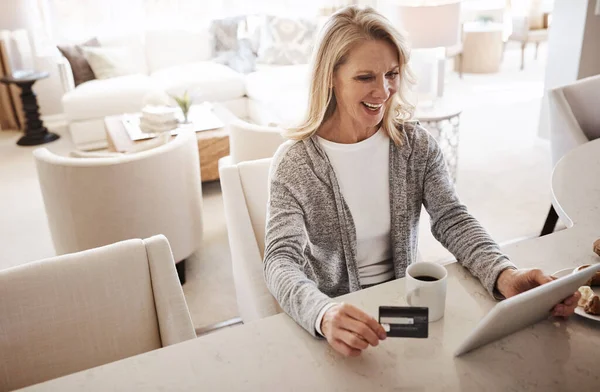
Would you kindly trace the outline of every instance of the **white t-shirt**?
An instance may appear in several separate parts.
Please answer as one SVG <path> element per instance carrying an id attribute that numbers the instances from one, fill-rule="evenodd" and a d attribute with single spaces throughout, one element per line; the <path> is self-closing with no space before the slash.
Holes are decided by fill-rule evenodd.
<path id="1" fill-rule="evenodd" d="M 364 286 L 380 283 L 394 278 L 390 237 L 391 223 L 389 192 L 389 138 L 383 129 L 379 129 L 374 135 L 363 141 L 351 144 L 339 144 L 318 137 L 319 142 L 331 162 L 343 196 L 350 210 L 356 229 L 357 247 L 356 259 L 358 267 L 360 284 Z"/>

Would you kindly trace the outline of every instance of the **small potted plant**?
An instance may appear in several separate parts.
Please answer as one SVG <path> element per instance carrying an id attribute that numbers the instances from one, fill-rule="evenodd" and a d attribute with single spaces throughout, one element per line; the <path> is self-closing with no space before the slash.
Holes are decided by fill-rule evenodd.
<path id="1" fill-rule="evenodd" d="M 182 112 L 184 119 L 183 123 L 188 124 L 189 122 L 188 116 L 190 108 L 192 104 L 192 99 L 188 93 L 187 89 L 181 97 L 178 96 L 170 95 L 177 103 Z"/>

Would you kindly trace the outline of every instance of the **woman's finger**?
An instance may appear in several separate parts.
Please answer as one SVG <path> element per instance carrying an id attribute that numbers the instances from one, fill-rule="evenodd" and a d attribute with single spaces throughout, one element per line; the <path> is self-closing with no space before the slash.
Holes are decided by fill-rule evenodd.
<path id="1" fill-rule="evenodd" d="M 542 285 L 550 282 L 554 280 L 552 277 L 545 274 L 541 270 L 537 269 L 534 269 L 529 271 L 530 277 L 530 281 L 532 281 L 538 285 Z"/>
<path id="2" fill-rule="evenodd" d="M 369 347 L 369 343 L 358 335 L 352 332 L 345 330 L 341 329 L 337 331 L 335 338 L 340 340 L 351 348 L 361 350 L 363 350 Z"/>
<path id="3" fill-rule="evenodd" d="M 373 346 L 377 346 L 379 342 L 379 338 L 373 330 L 368 326 L 362 322 L 350 317 L 345 316 L 342 321 L 339 327 L 341 328 L 357 334 Z"/>
<path id="4" fill-rule="evenodd" d="M 334 339 L 331 343 L 331 345 L 334 349 L 335 350 L 341 354 L 347 357 L 355 357 L 361 354 L 361 350 L 352 348 L 342 341 L 338 339 Z"/>
<path id="5" fill-rule="evenodd" d="M 351 317 L 365 324 L 381 339 L 385 339 L 386 333 L 382 326 L 372 317 L 356 307 L 352 305 L 348 304 L 342 304 L 342 311 Z"/>

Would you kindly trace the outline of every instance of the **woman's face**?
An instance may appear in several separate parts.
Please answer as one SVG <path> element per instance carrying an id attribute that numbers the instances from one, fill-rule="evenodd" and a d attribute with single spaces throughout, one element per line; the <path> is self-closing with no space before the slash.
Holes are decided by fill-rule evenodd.
<path id="1" fill-rule="evenodd" d="M 385 113 L 389 106 L 389 102 L 398 89 L 399 85 L 399 75 L 398 52 L 392 44 L 382 40 L 365 40 L 351 50 L 345 63 L 339 66 L 333 77 L 333 86 L 337 104 L 337 110 L 341 118 L 352 121 L 355 127 L 368 129 L 379 125 Z"/>

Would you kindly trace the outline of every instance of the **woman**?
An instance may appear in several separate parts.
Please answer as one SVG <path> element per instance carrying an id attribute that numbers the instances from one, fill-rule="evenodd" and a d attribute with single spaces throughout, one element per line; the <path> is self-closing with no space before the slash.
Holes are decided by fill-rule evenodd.
<path id="1" fill-rule="evenodd" d="M 314 336 L 324 336 L 334 349 L 347 356 L 355 356 L 370 345 L 375 346 L 386 337 L 385 330 L 370 316 L 352 305 L 335 303 L 331 298 L 404 276 L 407 266 L 416 261 L 419 215 L 423 204 L 430 215 L 433 235 L 497 298 L 509 297 L 551 280 L 539 270 L 518 270 L 459 201 L 450 182 L 441 151 L 434 139 L 418 124 L 410 121 L 413 107 L 405 100 L 409 78 L 408 62 L 409 54 L 406 41 L 385 18 L 373 10 L 348 7 L 332 16 L 323 29 L 314 59 L 308 115 L 303 125 L 288 132 L 289 141 L 280 148 L 274 157 L 271 172 L 264 267 L 266 283 L 284 311 Z M 573 312 L 579 297 L 575 295 L 553 309 L 554 316 L 568 316 Z"/>

